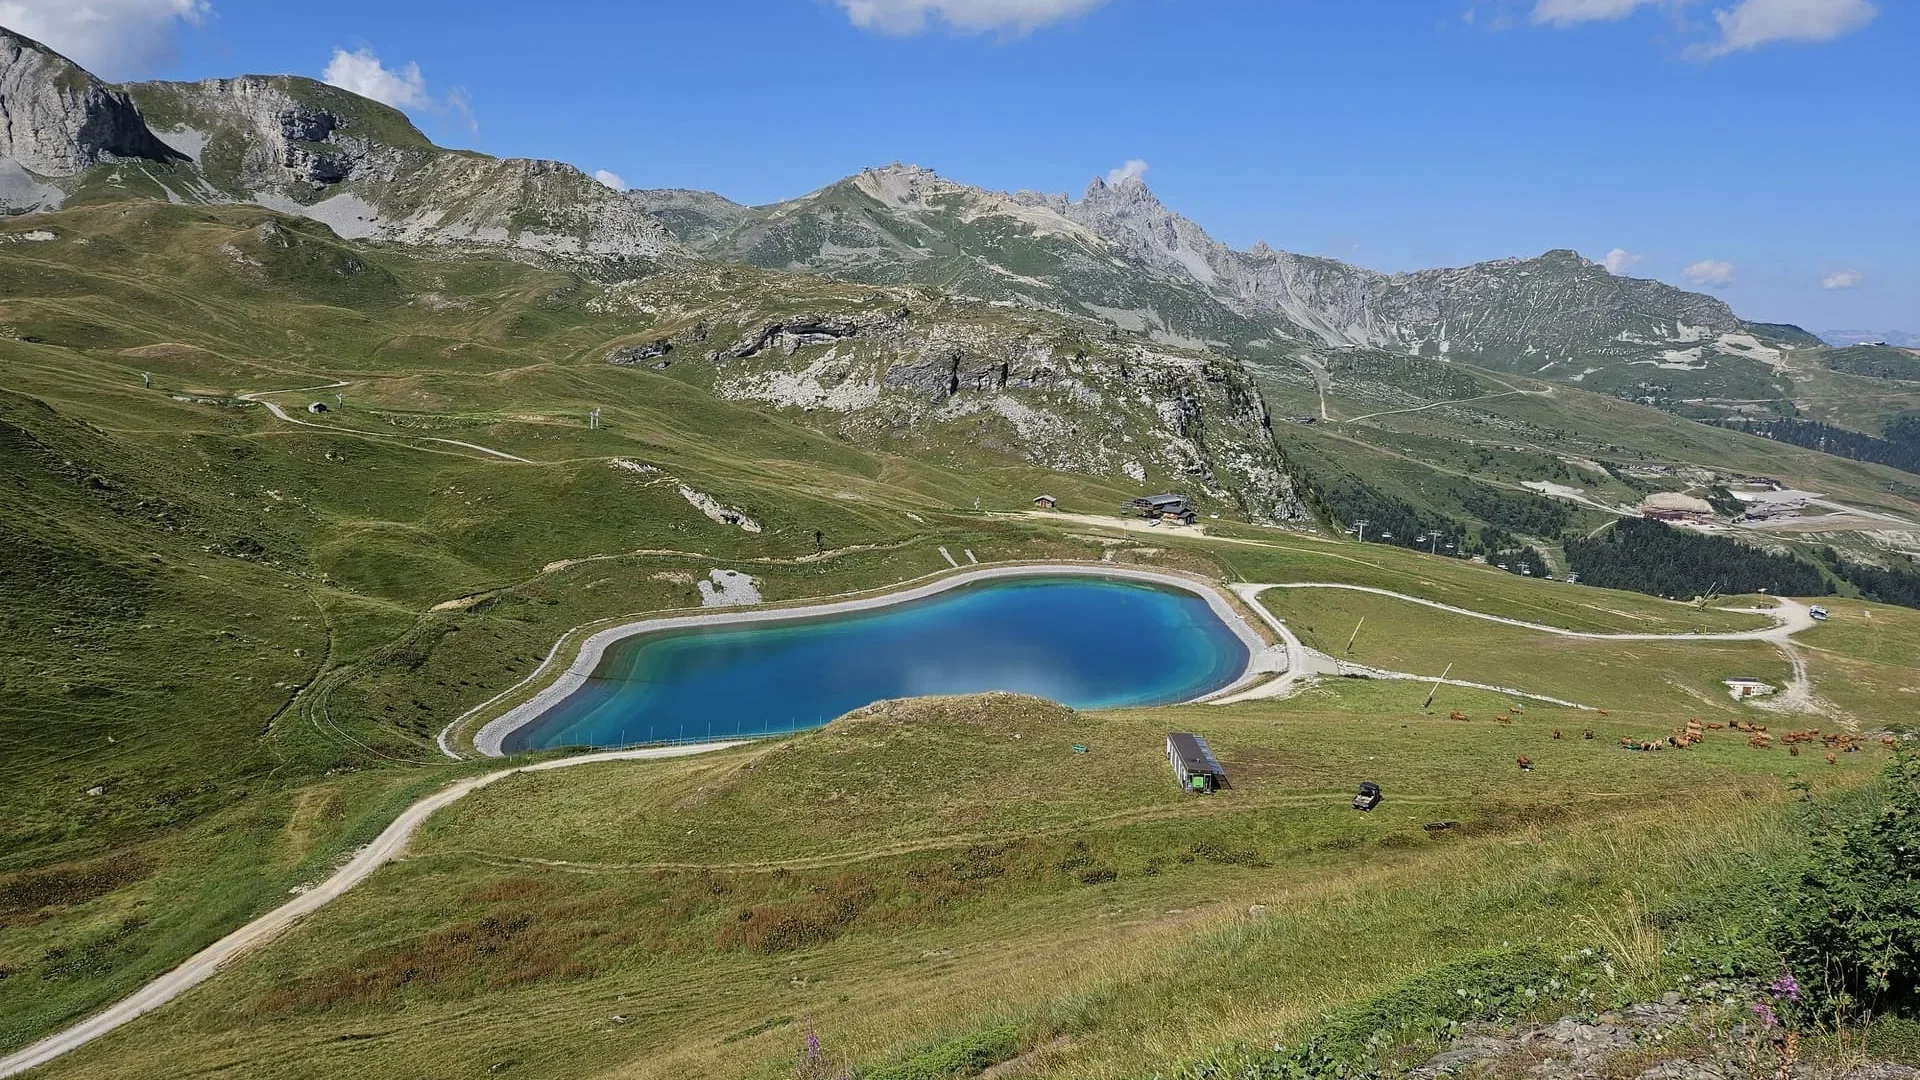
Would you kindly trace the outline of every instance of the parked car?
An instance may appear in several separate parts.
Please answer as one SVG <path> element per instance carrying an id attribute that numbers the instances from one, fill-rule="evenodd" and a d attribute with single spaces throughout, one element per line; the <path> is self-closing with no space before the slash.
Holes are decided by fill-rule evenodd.
<path id="1" fill-rule="evenodd" d="M 1361 783 L 1358 792 L 1351 802 L 1354 809 L 1364 811 L 1370 811 L 1378 805 L 1382 798 L 1382 791 L 1378 784 L 1371 781 Z"/>

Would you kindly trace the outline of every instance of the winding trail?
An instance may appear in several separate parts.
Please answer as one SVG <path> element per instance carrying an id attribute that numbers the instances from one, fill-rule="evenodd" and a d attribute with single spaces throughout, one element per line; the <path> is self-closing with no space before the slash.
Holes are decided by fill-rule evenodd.
<path id="1" fill-rule="evenodd" d="M 485 787 L 511 775 L 614 761 L 665 759 L 718 751 L 744 745 L 738 740 L 694 745 L 602 752 L 506 769 L 463 780 L 414 803 L 331 877 L 290 901 L 243 925 L 136 992 L 91 1018 L 0 1059 L 0 1078 L 14 1076 L 64 1055 L 165 1004 L 215 975 L 224 965 L 277 937 L 305 917 L 364 881 L 380 867 L 404 854 L 416 831 L 432 814 Z"/>
<path id="2" fill-rule="evenodd" d="M 1297 583 L 1245 584 L 1230 586 L 1250 603 L 1260 594 L 1271 589 L 1330 589 L 1374 594 L 1455 614 L 1554 635 L 1596 640 L 1685 641 L 1783 641 L 1816 625 L 1808 606 L 1784 597 L 1777 597 L 1775 609 L 1756 611 L 1721 610 L 1772 615 L 1776 622 L 1775 626 L 1746 631 L 1699 633 L 1633 633 L 1578 631 L 1489 614 L 1375 587 L 1335 583 L 1302 582 Z"/>
<path id="3" fill-rule="evenodd" d="M 533 464 L 529 459 L 477 444 L 442 437 L 373 431 L 330 424 L 319 424 L 299 419 L 289 414 L 278 404 L 268 399 L 268 395 L 335 389 L 351 385 L 346 381 L 337 381 L 315 386 L 260 391 L 238 395 L 239 399 L 263 405 L 277 418 L 284 422 L 325 431 L 349 433 L 371 437 L 434 442 L 468 449 L 497 458 L 518 463 Z"/>
<path id="4" fill-rule="evenodd" d="M 1379 411 L 1349 418 L 1346 423 L 1357 423 L 1382 416 L 1397 415 L 1419 412 L 1450 405 L 1464 405 L 1518 395 L 1533 396 L 1551 396 L 1551 390 L 1532 391 L 1515 389 L 1507 391 L 1468 398 L 1440 400 L 1417 406 L 1405 408 Z"/>
<path id="5" fill-rule="evenodd" d="M 1302 678 L 1318 674 L 1335 675 L 1358 674 L 1373 678 L 1416 680 L 1509 694 L 1592 712 L 1594 707 L 1524 690 L 1481 683 L 1388 671 L 1349 664 L 1305 646 L 1284 622 L 1258 601 L 1262 594 L 1272 589 L 1331 589 L 1372 594 L 1472 618 L 1554 635 L 1601 641 L 1766 641 L 1776 646 L 1792 664 L 1793 677 L 1783 696 L 1766 705 L 1777 711 L 1802 711 L 1814 707 L 1808 665 L 1791 637 L 1816 625 L 1809 606 L 1786 597 L 1776 597 L 1774 609 L 1753 612 L 1773 616 L 1775 626 L 1747 631 L 1669 634 L 1576 631 L 1477 611 L 1375 587 L 1319 582 L 1291 583 L 1241 583 L 1228 586 L 1284 641 L 1288 659 L 1286 669 L 1279 677 L 1237 693 L 1210 700 L 1211 705 L 1289 696 Z"/>

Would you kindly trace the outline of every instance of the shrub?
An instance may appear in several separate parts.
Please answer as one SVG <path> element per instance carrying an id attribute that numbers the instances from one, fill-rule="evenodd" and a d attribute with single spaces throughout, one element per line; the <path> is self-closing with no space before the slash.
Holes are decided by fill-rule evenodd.
<path id="1" fill-rule="evenodd" d="M 1296 1040 L 1266 1048 L 1228 1047 L 1176 1073 L 1183 1080 L 1321 1080 L 1328 1077 L 1365 1078 L 1396 1074 L 1457 1032 L 1465 1021 L 1513 1019 L 1537 1010 L 1565 988 L 1562 966 L 1539 948 L 1521 947 L 1478 953 L 1424 972 L 1375 997 L 1331 1012 Z"/>
<path id="2" fill-rule="evenodd" d="M 877 893 L 869 879 L 857 874 L 842 874 L 827 885 L 817 886 L 805 897 L 792 901 L 759 905 L 741 912 L 739 918 L 722 929 L 717 944 L 722 948 L 744 947 L 760 953 L 771 954 L 823 943 L 834 939 L 875 900 Z"/>
<path id="3" fill-rule="evenodd" d="M 1019 1052 L 1017 1030 L 1010 1025 L 963 1036 L 921 1052 L 896 1063 L 862 1071 L 858 1075 L 861 1080 L 956 1080 L 975 1076 L 985 1069 L 1015 1057 Z"/>
<path id="4" fill-rule="evenodd" d="M 1815 811 L 1808 849 L 1784 880 L 1776 942 L 1783 959 L 1814 999 L 1845 1012 L 1911 1011 L 1920 1001 L 1920 756 L 1902 752 L 1870 791 L 1839 806 Z"/>

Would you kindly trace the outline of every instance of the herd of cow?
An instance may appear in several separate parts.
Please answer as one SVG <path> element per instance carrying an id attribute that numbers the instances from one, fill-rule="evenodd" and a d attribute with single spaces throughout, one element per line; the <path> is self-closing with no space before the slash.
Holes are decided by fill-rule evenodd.
<path id="1" fill-rule="evenodd" d="M 1765 726 L 1738 719 L 1729 723 L 1703 722 L 1695 716 L 1684 727 L 1674 728 L 1668 736 L 1651 739 L 1622 736 L 1619 741 L 1621 747 L 1630 751 L 1656 751 L 1666 749 L 1683 749 L 1702 743 L 1706 731 L 1731 729 L 1748 735 L 1748 745 L 1756 749 L 1771 749 L 1776 740 Z M 1802 745 L 1819 743 L 1827 749 L 1826 759 L 1829 764 L 1838 764 L 1838 754 L 1859 752 L 1862 748 L 1862 736 L 1838 732 L 1822 733 L 1818 727 L 1785 732 L 1777 740 L 1787 747 L 1790 755 L 1799 757 Z M 1492 718 L 1495 723 L 1512 724 L 1513 714 L 1525 711 L 1516 703 Z M 1522 772 L 1532 772 L 1531 757 L 1522 754 L 1516 761 Z M 1449 713 L 1449 720 L 1467 721 L 1471 719 L 1465 712 L 1456 710 Z M 1885 746 L 1892 747 L 1897 743 L 1891 734 L 1879 739 Z M 1593 740 L 1595 735 L 1592 729 L 1584 729 L 1583 740 Z M 1563 731 L 1556 727 L 1551 734 L 1556 741 L 1563 738 Z"/>

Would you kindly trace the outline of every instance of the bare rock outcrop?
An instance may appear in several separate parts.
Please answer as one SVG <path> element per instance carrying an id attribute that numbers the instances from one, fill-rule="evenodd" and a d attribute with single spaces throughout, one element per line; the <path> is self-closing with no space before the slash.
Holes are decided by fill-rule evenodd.
<path id="1" fill-rule="evenodd" d="M 70 177 L 96 165 L 121 159 L 169 161 L 186 159 L 154 135 L 127 94 L 104 84 L 64 57 L 33 40 L 0 27 L 0 156 L 41 177 Z"/>

